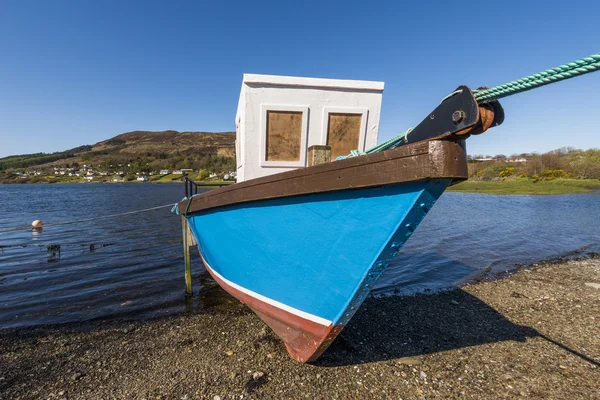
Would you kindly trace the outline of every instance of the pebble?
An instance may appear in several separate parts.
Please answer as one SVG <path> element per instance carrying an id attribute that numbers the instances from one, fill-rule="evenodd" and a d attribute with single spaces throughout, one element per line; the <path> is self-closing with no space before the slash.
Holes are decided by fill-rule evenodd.
<path id="1" fill-rule="evenodd" d="M 419 376 L 421 380 L 426 380 L 427 378 L 427 376 L 425 372 L 421 371 Z"/>
<path id="2" fill-rule="evenodd" d="M 72 379 L 74 381 L 79 379 L 84 375 L 80 373 L 76 373 L 71 376 L 71 381 Z"/>
<path id="3" fill-rule="evenodd" d="M 254 380 L 258 380 L 264 376 L 264 373 L 259 371 L 255 372 L 254 372 L 252 376 Z"/>
<path id="4" fill-rule="evenodd" d="M 590 287 L 597 289 L 600 289 L 600 283 L 589 282 L 584 284 L 587 286 Z"/>
<path id="5" fill-rule="evenodd" d="M 215 395 L 213 399 L 216 400 L 221 400 L 221 397 L 217 395 Z"/>
<path id="6" fill-rule="evenodd" d="M 124 329 L 123 328 L 123 333 L 127 334 L 128 333 L 129 333 L 135 330 L 134 326 L 130 326 L 128 327 Z"/>

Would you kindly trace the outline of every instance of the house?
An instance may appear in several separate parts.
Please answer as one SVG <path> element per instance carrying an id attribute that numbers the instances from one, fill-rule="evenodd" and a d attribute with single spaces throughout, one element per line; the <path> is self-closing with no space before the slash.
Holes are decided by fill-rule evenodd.
<path id="1" fill-rule="evenodd" d="M 209 178 L 216 178 L 217 176 L 217 174 L 215 173 L 210 173 Z"/>
<path id="2" fill-rule="evenodd" d="M 185 174 L 193 172 L 193 169 L 183 168 L 181 170 L 182 174 Z"/>
<path id="3" fill-rule="evenodd" d="M 244 74 L 236 117 L 236 154 L 238 182 L 308 166 L 308 148 L 314 145 L 330 146 L 332 159 L 349 154 L 351 150 L 363 151 L 377 145 L 382 96 L 384 88 L 384 82 L 307 78 L 280 76 Z"/>
<path id="4" fill-rule="evenodd" d="M 230 179 L 230 175 L 229 174 L 225 174 L 223 178 L 223 180 L 228 180 Z"/>
<path id="5" fill-rule="evenodd" d="M 124 180 L 123 178 L 119 176 L 116 176 L 112 178 L 112 182 L 123 182 Z"/>
<path id="6" fill-rule="evenodd" d="M 139 175 L 136 179 L 137 181 L 141 181 L 144 182 L 148 181 L 148 176 L 144 175 Z"/>
<path id="7" fill-rule="evenodd" d="M 162 169 L 158 172 L 162 175 L 172 174 L 170 173 L 172 172 L 168 169 Z"/>
<path id="8" fill-rule="evenodd" d="M 523 158 L 516 158 L 508 160 L 510 162 L 518 163 L 522 163 L 527 162 L 527 159 Z"/>
<path id="9" fill-rule="evenodd" d="M 171 174 L 177 175 L 181 175 L 184 173 L 180 170 L 175 170 L 171 172 L 173 173 Z"/>
<path id="10" fill-rule="evenodd" d="M 88 181 L 92 181 L 95 177 L 94 175 L 87 175 L 83 177 L 85 178 L 84 179 Z"/>

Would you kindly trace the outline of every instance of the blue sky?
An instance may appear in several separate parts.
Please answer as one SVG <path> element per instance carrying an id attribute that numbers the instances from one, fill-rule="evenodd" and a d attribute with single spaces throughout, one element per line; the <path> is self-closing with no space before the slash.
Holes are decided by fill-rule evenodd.
<path id="1" fill-rule="evenodd" d="M 243 73 L 255 73 L 349 79 L 379 80 L 386 82 L 380 128 L 380 142 L 416 124 L 459 84 L 493 86 L 600 51 L 600 33 L 597 28 L 600 5 L 597 1 L 578 2 L 536 1 L 469 2 L 327 1 L 166 2 L 98 1 L 0 1 L 0 157 L 18 153 L 51 152 L 94 143 L 131 130 L 188 130 L 217 131 L 234 130 L 234 117 Z M 565 146 L 581 148 L 600 147 L 600 72 L 505 99 L 506 124 L 468 141 L 470 154 L 507 154 L 536 151 L 541 152 Z"/>

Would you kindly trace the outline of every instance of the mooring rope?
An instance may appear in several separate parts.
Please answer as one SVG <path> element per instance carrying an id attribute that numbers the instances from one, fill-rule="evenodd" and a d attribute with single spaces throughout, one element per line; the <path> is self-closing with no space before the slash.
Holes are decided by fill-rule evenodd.
<path id="1" fill-rule="evenodd" d="M 141 213 L 163 208 L 169 207 L 173 207 L 173 203 L 164 205 L 143 209 L 114 214 L 90 218 L 60 222 L 51 223 L 42 225 L 44 228 L 50 226 L 54 226 L 67 225 L 77 223 L 86 222 L 103 219 L 112 218 L 133 214 Z M 18 227 L 1 230 L 0 229 L 0 233 L 4 233 L 17 231 L 24 230 L 29 230 L 33 229 L 32 226 L 21 226 Z"/>
<path id="2" fill-rule="evenodd" d="M 600 52 L 585 58 L 566 64 L 535 74 L 501 85 L 483 90 L 474 91 L 474 96 L 478 103 L 482 104 L 502 98 L 534 89 L 543 86 L 596 71 L 600 69 Z"/>
<path id="3" fill-rule="evenodd" d="M 550 84 L 600 70 L 600 52 L 581 59 L 535 74 L 501 85 L 486 89 L 476 90 L 472 93 L 479 104 L 483 104 Z M 338 156 L 337 160 L 344 159 L 391 149 L 401 143 L 410 132 L 412 128 L 379 145 L 363 152 L 356 150 L 352 150 L 350 154 L 346 156 Z M 442 100 L 443 101 L 457 93 L 453 92 Z"/>

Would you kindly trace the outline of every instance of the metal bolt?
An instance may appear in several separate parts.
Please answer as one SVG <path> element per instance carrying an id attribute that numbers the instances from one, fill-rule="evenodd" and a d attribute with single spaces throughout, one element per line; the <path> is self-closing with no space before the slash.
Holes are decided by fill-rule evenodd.
<path id="1" fill-rule="evenodd" d="M 460 110 L 458 110 L 454 112 L 453 111 L 452 118 L 453 123 L 457 124 L 461 122 L 465 117 L 465 115 L 464 111 Z"/>

